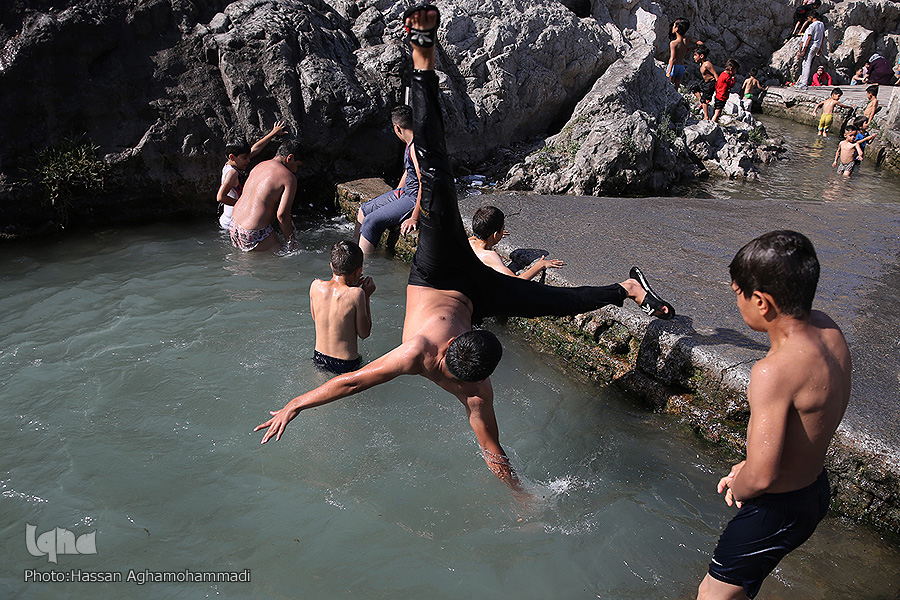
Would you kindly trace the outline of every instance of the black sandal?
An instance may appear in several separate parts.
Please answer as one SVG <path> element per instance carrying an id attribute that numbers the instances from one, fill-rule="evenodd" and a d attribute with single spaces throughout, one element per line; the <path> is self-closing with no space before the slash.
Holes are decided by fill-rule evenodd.
<path id="1" fill-rule="evenodd" d="M 404 26 L 407 32 L 407 41 L 422 48 L 428 48 L 433 47 L 437 39 L 437 30 L 440 24 L 440 14 L 436 6 L 428 4 L 421 4 L 410 8 L 405 11 L 403 17 Z M 406 23 L 407 19 L 414 13 L 421 10 L 427 10 L 434 9 L 437 14 L 437 19 L 435 24 L 432 28 L 425 30 L 413 28 L 409 27 Z"/>
<path id="2" fill-rule="evenodd" d="M 672 306 L 653 291 L 642 271 L 636 266 L 630 270 L 630 277 L 638 281 L 641 286 L 646 292 L 645 299 L 640 305 L 641 310 L 649 316 L 658 318 L 664 320 L 672 320 L 675 316 L 675 311 Z M 667 312 L 662 311 L 663 307 L 667 308 Z"/>

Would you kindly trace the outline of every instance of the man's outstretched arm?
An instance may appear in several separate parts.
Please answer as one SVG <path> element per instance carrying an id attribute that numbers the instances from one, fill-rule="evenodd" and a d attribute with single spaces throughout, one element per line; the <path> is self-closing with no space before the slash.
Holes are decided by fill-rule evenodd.
<path id="1" fill-rule="evenodd" d="M 273 437 L 278 441 L 289 423 L 303 410 L 329 403 L 344 397 L 358 393 L 404 374 L 416 374 L 422 371 L 422 353 L 416 340 L 410 340 L 357 371 L 337 376 L 315 389 L 291 400 L 279 411 L 270 411 L 272 418 L 256 427 L 254 431 L 268 428 L 262 439 L 263 444 Z"/>
<path id="2" fill-rule="evenodd" d="M 518 489 L 520 484 L 519 480 L 511 466 L 508 457 L 499 442 L 499 431 L 493 406 L 493 392 L 488 379 L 479 385 L 479 389 L 465 398 L 459 398 L 465 405 L 469 422 L 475 434 L 482 451 L 483 457 L 489 469 L 500 479 L 514 489 Z"/>

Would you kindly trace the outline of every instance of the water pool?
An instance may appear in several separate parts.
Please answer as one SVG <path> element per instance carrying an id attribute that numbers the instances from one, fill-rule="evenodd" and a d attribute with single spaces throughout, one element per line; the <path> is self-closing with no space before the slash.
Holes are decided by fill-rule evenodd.
<path id="1" fill-rule="evenodd" d="M 506 353 L 493 379 L 502 441 L 536 497 L 522 504 L 486 469 L 460 403 L 422 378 L 408 377 L 307 413 L 292 422 L 281 442 L 261 446 L 253 428 L 292 397 L 326 380 L 310 363 L 314 331 L 308 312 L 308 287 L 312 278 L 327 276 L 330 244 L 352 232 L 343 221 L 332 221 L 301 232 L 301 251 L 288 257 L 248 256 L 235 252 L 209 223 L 102 230 L 49 242 L 9 245 L 0 270 L 0 384 L 3 422 L 0 518 L 4 563 L 0 596 L 14 598 L 472 598 L 684 598 L 694 594 L 723 525 L 733 513 L 715 493 L 715 484 L 728 465 L 720 455 L 664 416 L 643 412 L 614 388 L 599 386 L 567 371 L 561 360 L 537 352 L 495 324 Z M 787 558 L 762 589 L 764 598 L 892 598 L 900 580 L 900 555 L 896 547 L 844 520 L 829 518 L 808 544 Z M 362 343 L 363 356 L 372 359 L 400 342 L 407 264 L 377 256 L 365 266 L 376 282 L 373 335 Z M 94 533 L 96 554 L 60 554 L 56 565 L 27 551 L 26 525 L 41 533 L 60 527 L 79 535 Z M 187 571 L 250 571 L 250 583 L 144 583 L 126 580 L 129 573 Z M 124 581 L 107 583 L 24 582 L 28 571 L 120 573 Z"/>

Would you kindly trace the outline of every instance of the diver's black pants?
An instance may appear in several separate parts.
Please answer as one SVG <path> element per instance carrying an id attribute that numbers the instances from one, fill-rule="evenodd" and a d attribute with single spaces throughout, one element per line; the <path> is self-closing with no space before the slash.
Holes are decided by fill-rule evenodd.
<path id="1" fill-rule="evenodd" d="M 412 261 L 409 284 L 462 292 L 473 302 L 475 321 L 488 316 L 513 316 L 532 317 L 553 315 L 560 316 L 584 313 L 609 304 L 622 305 L 628 293 L 621 285 L 569 287 L 554 287 L 502 274 L 483 264 L 471 248 L 460 215 L 454 179 L 445 145 L 445 134 L 440 106 L 437 77 L 434 71 L 414 71 L 411 89 L 411 100 L 414 122 L 414 139 L 421 175 L 421 209 L 417 250 Z"/>

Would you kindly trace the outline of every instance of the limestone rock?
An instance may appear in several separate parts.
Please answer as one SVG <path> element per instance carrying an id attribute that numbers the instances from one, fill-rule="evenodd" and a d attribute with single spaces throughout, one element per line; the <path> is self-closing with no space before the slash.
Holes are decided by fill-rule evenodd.
<path id="1" fill-rule="evenodd" d="M 689 170 L 693 171 L 693 162 L 685 154 L 682 161 L 673 160 L 671 151 L 657 151 L 665 143 L 671 146 L 677 135 L 667 130 L 671 139 L 667 140 L 658 133 L 658 116 L 677 113 L 682 100 L 654 60 L 651 47 L 641 45 L 611 66 L 576 107 L 571 118 L 560 133 L 547 139 L 543 147 L 510 170 L 505 186 L 509 189 L 532 188 L 540 193 L 556 194 L 605 195 L 666 190 Z"/>

